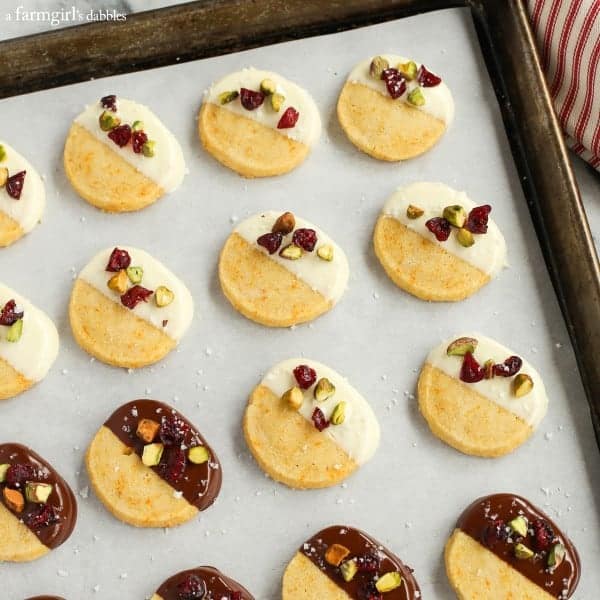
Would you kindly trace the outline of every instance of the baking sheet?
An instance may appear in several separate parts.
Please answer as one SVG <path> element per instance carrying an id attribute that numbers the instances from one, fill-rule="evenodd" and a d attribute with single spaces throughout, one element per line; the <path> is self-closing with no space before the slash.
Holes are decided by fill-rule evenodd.
<path id="1" fill-rule="evenodd" d="M 79 494 L 79 523 L 70 541 L 38 562 L 22 565 L 0 564 L 3 592 L 11 600 L 47 592 L 69 598 L 129 599 L 148 597 L 167 576 L 196 564 L 213 564 L 245 585 L 260 600 L 279 599 L 282 569 L 304 539 L 327 524 L 346 523 L 367 530 L 414 568 L 425 598 L 453 599 L 443 569 L 442 548 L 461 510 L 477 496 L 498 491 L 518 492 L 545 509 L 573 539 L 582 556 L 583 573 L 575 598 L 592 600 L 600 586 L 599 482 L 600 462 L 572 349 L 546 272 L 467 9 L 452 9 L 352 31 L 47 91 L 0 101 L 0 132 L 45 175 L 48 203 L 43 224 L 13 247 L 0 251 L 0 279 L 47 311 L 60 329 L 62 350 L 54 367 L 41 386 L 0 406 L 0 439 L 27 443 L 53 463 Z M 272 364 L 298 354 L 325 362 L 346 376 L 370 401 L 382 425 L 382 442 L 376 457 L 342 486 L 320 491 L 294 492 L 266 478 L 248 453 L 240 427 L 247 394 Z M 198 425 L 221 459 L 225 479 L 218 502 L 194 521 L 172 530 L 136 530 L 112 518 L 89 490 L 82 454 L 98 427 L 118 405 L 143 396 L 170 402 Z M 533 439 L 505 459 L 485 460 L 463 456 L 435 439 L 418 413 L 414 393 L 418 370 L 429 349 L 444 338 L 469 328 L 494 337 L 531 361 L 543 375 L 550 397 L 549 412 Z M 438 180 L 465 191 L 477 202 L 493 204 L 493 215 L 507 239 L 511 267 L 475 296 L 458 304 L 427 304 L 401 292 L 386 278 L 371 249 L 371 231 L 381 206 L 395 187 L 417 180 Z M 270 208 L 294 211 L 322 227 L 346 250 L 351 266 L 350 288 L 335 310 L 310 325 L 271 331 L 244 319 L 231 308 L 220 292 L 216 271 L 219 250 L 237 219 Z M 73 277 L 99 248 L 119 244 L 140 246 L 162 260 L 186 281 L 196 301 L 196 318 L 178 350 L 156 366 L 131 373 L 92 361 L 72 340 L 66 312 Z M 71 121 L 85 105 L 110 92 L 148 104 L 181 141 L 190 172 L 179 191 L 140 213 L 106 216 L 79 199 L 68 183 L 62 168 L 62 146 Z M 321 110 L 324 128 L 322 140 L 302 167 L 281 178 L 247 181 L 222 167 L 200 149 L 195 118 L 205 87 L 225 73 L 250 65 L 277 71 L 309 89 Z M 335 119 L 335 101 L 348 71 L 362 58 L 384 51 L 412 55 L 443 76 L 453 92 L 457 107 L 455 123 L 439 145 L 426 155 L 403 164 L 380 163 L 358 152 L 346 139 Z"/>

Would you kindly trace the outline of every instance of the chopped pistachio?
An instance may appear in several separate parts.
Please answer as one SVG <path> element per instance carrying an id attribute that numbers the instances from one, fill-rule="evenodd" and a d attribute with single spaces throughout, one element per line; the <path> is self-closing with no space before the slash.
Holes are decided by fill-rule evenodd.
<path id="1" fill-rule="evenodd" d="M 399 587 L 402 583 L 402 578 L 400 573 L 396 571 L 392 572 L 389 572 L 380 577 L 375 584 L 378 591 L 382 593 L 389 592 Z"/>
<path id="2" fill-rule="evenodd" d="M 358 567 L 355 560 L 351 559 L 346 561 L 340 565 L 340 571 L 344 580 L 344 581 L 348 582 L 352 581 L 358 570 Z"/>
<path id="3" fill-rule="evenodd" d="M 534 384 L 532 378 L 528 375 L 523 373 L 519 373 L 514 378 L 512 386 L 512 390 L 514 395 L 519 398 L 524 396 L 528 394 L 533 390 Z"/>
<path id="4" fill-rule="evenodd" d="M 455 227 L 459 228 L 463 227 L 467 217 L 466 210 L 462 206 L 458 205 L 451 205 L 445 207 L 443 211 L 443 216 L 449 223 Z"/>
<path id="5" fill-rule="evenodd" d="M 533 557 L 535 553 L 528 547 L 521 543 L 517 543 L 514 548 L 514 553 L 517 558 L 522 559 L 529 559 Z"/>
<path id="6" fill-rule="evenodd" d="M 137 284 L 141 283 L 143 276 L 143 268 L 138 266 L 131 266 L 126 269 L 126 274 L 129 279 L 133 284 Z"/>
<path id="7" fill-rule="evenodd" d="M 155 150 L 156 142 L 153 140 L 147 140 L 142 146 L 142 152 L 145 157 L 153 157 L 155 154 Z"/>
<path id="8" fill-rule="evenodd" d="M 515 533 L 522 537 L 526 537 L 528 532 L 528 521 L 526 517 L 520 515 L 511 520 L 508 524 L 509 528 Z"/>
<path id="9" fill-rule="evenodd" d="M 341 425 L 345 420 L 346 407 L 347 403 L 344 401 L 340 401 L 335 407 L 332 413 L 330 418 L 330 422 L 334 425 Z"/>
<path id="10" fill-rule="evenodd" d="M 231 91 L 226 91 L 219 94 L 218 99 L 220 104 L 222 105 L 227 104 L 231 102 L 236 99 L 239 95 L 239 93 L 236 89 Z"/>
<path id="11" fill-rule="evenodd" d="M 303 252 L 301 247 L 300 247 L 295 244 L 291 243 L 283 248 L 278 254 L 282 257 L 291 260 L 295 260 L 299 259 L 303 256 Z"/>
<path id="12" fill-rule="evenodd" d="M 27 501 L 35 503 L 44 504 L 46 503 L 53 489 L 52 485 L 48 483 L 39 482 L 26 482 L 25 490 L 25 494 Z"/>
<path id="13" fill-rule="evenodd" d="M 0 161 L 3 161 L 6 157 L 7 154 L 5 149 L 4 146 L 0 144 Z"/>
<path id="14" fill-rule="evenodd" d="M 323 402 L 331 397 L 335 394 L 336 389 L 334 385 L 326 378 L 321 378 L 317 383 L 314 390 L 314 398 L 319 402 Z"/>
<path id="15" fill-rule="evenodd" d="M 144 124 L 141 120 L 137 120 L 133 122 L 132 126 L 132 130 L 135 131 L 140 131 L 144 129 Z"/>
<path id="16" fill-rule="evenodd" d="M 408 93 L 407 98 L 407 102 L 415 106 L 422 106 L 426 103 L 425 97 L 422 92 L 420 87 L 416 87 Z"/>
<path id="17" fill-rule="evenodd" d="M 210 460 L 210 454 L 206 447 L 202 446 L 196 446 L 189 449 L 188 453 L 188 457 L 190 461 L 194 464 L 202 464 Z"/>
<path id="18" fill-rule="evenodd" d="M 283 106 L 283 105 L 285 101 L 285 96 L 281 94 L 276 92 L 270 96 L 271 106 L 275 112 L 279 112 Z"/>
<path id="19" fill-rule="evenodd" d="M 7 336 L 6 338 L 8 342 L 14 343 L 19 341 L 22 335 L 23 329 L 23 319 L 19 319 L 13 323 L 9 328 L 7 332 Z"/>
<path id="20" fill-rule="evenodd" d="M 99 122 L 100 128 L 104 131 L 109 131 L 113 129 L 118 126 L 121 122 L 120 118 L 116 116 L 110 111 L 105 110 L 101 114 L 99 118 Z"/>
<path id="21" fill-rule="evenodd" d="M 547 563 L 548 567 L 553 568 L 557 568 L 563 561 L 566 555 L 566 550 L 563 544 L 558 543 L 553 545 L 548 554 Z"/>
<path id="22" fill-rule="evenodd" d="M 3 167 L 1 168 L 0 169 L 0 188 L 5 186 L 6 183 L 9 175 L 9 172 L 7 168 Z"/>
<path id="23" fill-rule="evenodd" d="M 155 294 L 154 296 L 156 305 L 159 307 L 165 307 L 169 305 L 174 301 L 175 295 L 170 289 L 165 286 L 160 286 L 155 290 Z"/>
<path id="24" fill-rule="evenodd" d="M 414 205 L 410 204 L 407 208 L 406 213 L 407 217 L 412 220 L 419 218 L 424 215 L 424 210 L 419 207 L 418 207 Z"/>
<path id="25" fill-rule="evenodd" d="M 370 64 L 369 71 L 370 76 L 374 78 L 379 80 L 384 70 L 389 69 L 389 62 L 383 57 L 379 56 L 375 56 L 372 60 Z"/>
<path id="26" fill-rule="evenodd" d="M 457 231 L 457 240 L 461 246 L 466 247 L 470 247 L 475 244 L 475 239 L 472 233 L 468 229 L 462 228 Z"/>
<path id="27" fill-rule="evenodd" d="M 276 91 L 276 85 L 274 81 L 270 79 L 266 79 L 262 80 L 260 84 L 260 91 L 264 93 L 263 94 L 267 95 L 271 95 L 275 93 Z"/>
<path id="28" fill-rule="evenodd" d="M 327 548 L 324 557 L 327 563 L 334 566 L 339 566 L 346 557 L 350 554 L 350 550 L 346 547 L 340 544 L 334 543 Z"/>
<path id="29" fill-rule="evenodd" d="M 299 410 L 303 403 L 303 399 L 304 399 L 302 390 L 299 387 L 295 386 L 285 392 L 282 397 L 282 401 L 286 403 L 294 410 Z"/>
<path id="30" fill-rule="evenodd" d="M 11 464 L 5 463 L 2 464 L 0 464 L 0 483 L 4 482 L 6 478 L 6 474 Z"/>
<path id="31" fill-rule="evenodd" d="M 122 269 L 109 279 L 107 283 L 108 288 L 120 294 L 124 294 L 128 288 L 128 283 L 129 279 L 126 270 Z"/>
<path id="32" fill-rule="evenodd" d="M 144 446 L 142 456 L 142 463 L 147 466 L 155 466 L 159 464 L 164 450 L 164 445 L 161 443 L 152 443 Z"/>
<path id="33" fill-rule="evenodd" d="M 324 260 L 329 262 L 333 260 L 334 256 L 334 250 L 333 246 L 328 244 L 321 246 L 317 249 L 317 253 L 318 257 Z"/>
<path id="34" fill-rule="evenodd" d="M 397 66 L 398 71 L 403 75 L 406 80 L 411 81 L 415 79 L 417 75 L 418 69 L 416 63 L 413 61 L 409 61 L 405 63 L 399 63 Z"/>
<path id="35" fill-rule="evenodd" d="M 461 337 L 451 342 L 447 349 L 447 355 L 452 356 L 464 356 L 467 352 L 474 353 L 474 352 L 479 342 L 476 339 L 467 337 Z"/>
<path id="36" fill-rule="evenodd" d="M 494 376 L 494 368 L 495 362 L 493 359 L 490 359 L 486 360 L 483 366 L 484 376 L 485 379 L 492 379 Z"/>

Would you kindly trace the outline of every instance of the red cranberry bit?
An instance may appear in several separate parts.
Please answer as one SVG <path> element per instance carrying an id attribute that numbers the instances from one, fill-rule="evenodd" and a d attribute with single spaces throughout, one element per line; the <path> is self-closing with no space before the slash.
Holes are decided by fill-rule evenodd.
<path id="1" fill-rule="evenodd" d="M 0 325 L 6 326 L 10 326 L 23 317 L 24 312 L 16 312 L 16 303 L 14 299 L 11 299 L 5 304 L 0 313 Z"/>
<path id="2" fill-rule="evenodd" d="M 477 361 L 469 351 L 464 356 L 460 374 L 460 380 L 469 383 L 473 383 L 481 381 L 484 377 L 485 373 Z"/>
<path id="3" fill-rule="evenodd" d="M 19 463 L 10 465 L 6 473 L 6 484 L 8 488 L 23 489 L 25 486 L 25 482 L 36 477 L 36 470 L 32 465 Z"/>
<path id="4" fill-rule="evenodd" d="M 482 540 L 488 547 L 492 547 L 499 541 L 505 541 L 508 537 L 508 530 L 504 521 L 500 519 L 496 519 L 484 530 Z"/>
<path id="5" fill-rule="evenodd" d="M 8 195 L 14 199 L 19 200 L 24 186 L 24 182 L 26 174 L 25 170 L 17 173 L 7 178 L 5 186 L 7 191 Z"/>
<path id="6" fill-rule="evenodd" d="M 470 211 L 464 226 L 468 230 L 472 233 L 477 234 L 485 234 L 487 231 L 489 214 L 492 209 L 490 205 L 483 205 L 474 208 Z"/>
<path id="7" fill-rule="evenodd" d="M 435 236 L 438 241 L 445 241 L 449 238 L 451 231 L 451 224 L 445 218 L 441 217 L 435 217 L 428 220 L 425 224 L 428 230 L 432 232 Z"/>
<path id="8" fill-rule="evenodd" d="M 178 445 L 184 442 L 186 436 L 190 431 L 190 426 L 183 420 L 173 415 L 169 415 L 162 418 L 159 431 L 159 438 L 164 445 L 168 447 Z"/>
<path id="9" fill-rule="evenodd" d="M 141 302 L 147 302 L 148 299 L 154 292 L 143 287 L 139 285 L 135 285 L 122 295 L 121 296 L 121 303 L 128 308 L 132 310 Z"/>
<path id="10" fill-rule="evenodd" d="M 308 389 L 315 383 L 316 379 L 316 371 L 310 367 L 306 365 L 300 365 L 294 369 L 293 373 L 298 384 L 301 389 Z"/>
<path id="11" fill-rule="evenodd" d="M 293 128 L 296 124 L 298 120 L 299 116 L 299 112 L 295 108 L 290 106 L 285 111 L 278 122 L 277 127 L 279 129 Z"/>
<path id="12" fill-rule="evenodd" d="M 494 375 L 505 377 L 510 377 L 518 373 L 522 366 L 522 359 L 517 356 L 510 356 L 501 364 L 495 364 L 493 370 L 494 368 Z"/>
<path id="13" fill-rule="evenodd" d="M 311 417 L 315 427 L 321 432 L 328 427 L 329 427 L 330 423 L 325 417 L 321 409 L 317 407 L 314 410 Z"/>
<path id="14" fill-rule="evenodd" d="M 142 131 L 133 131 L 131 138 L 132 140 L 132 148 L 135 153 L 141 153 L 143 145 L 148 141 L 148 137 L 146 133 Z"/>
<path id="15" fill-rule="evenodd" d="M 116 100 L 116 95 L 108 95 L 103 97 L 102 97 L 100 101 L 101 105 L 103 108 L 111 110 L 112 112 L 116 112 L 117 111 Z"/>
<path id="16" fill-rule="evenodd" d="M 239 591 L 233 591 L 235 592 L 231 592 L 230 597 L 231 600 L 242 600 L 242 593 Z"/>
<path id="17" fill-rule="evenodd" d="M 108 132 L 108 137 L 116 144 L 120 147 L 123 147 L 128 144 L 132 136 L 132 132 L 131 127 L 127 124 L 119 125 Z"/>
<path id="18" fill-rule="evenodd" d="M 184 451 L 178 447 L 173 447 L 169 449 L 166 462 L 161 463 L 160 470 L 167 481 L 173 485 L 177 484 L 181 479 L 184 473 L 186 466 L 186 456 Z"/>
<path id="19" fill-rule="evenodd" d="M 40 504 L 35 510 L 25 516 L 23 520 L 27 526 L 34 530 L 38 530 L 45 527 L 55 524 L 59 520 L 59 516 L 55 508 L 48 504 Z"/>
<path id="20" fill-rule="evenodd" d="M 546 521 L 542 519 L 536 519 L 532 524 L 534 543 L 535 548 L 540 552 L 548 550 L 555 537 L 554 531 Z"/>
<path id="21" fill-rule="evenodd" d="M 399 98 L 406 90 L 407 85 L 405 80 L 401 73 L 396 68 L 388 68 L 383 71 L 380 78 L 385 82 L 388 93 L 394 99 Z"/>
<path id="22" fill-rule="evenodd" d="M 282 234 L 278 232 L 274 233 L 267 233 L 260 236 L 257 240 L 257 244 L 267 249 L 270 254 L 274 254 L 278 250 L 281 245 L 283 238 Z"/>
<path id="23" fill-rule="evenodd" d="M 178 600 L 200 600 L 204 598 L 207 592 L 206 584 L 200 577 L 194 574 L 188 574 L 184 580 L 177 585 L 178 591 Z"/>
<path id="24" fill-rule="evenodd" d="M 364 572 L 375 573 L 379 570 L 380 566 L 380 558 L 376 554 L 372 553 L 368 553 L 358 557 L 356 563 L 359 571 Z"/>
<path id="25" fill-rule="evenodd" d="M 442 79 L 438 76 L 429 71 L 423 64 L 418 70 L 417 79 L 420 85 L 424 87 L 434 87 L 440 84 Z"/>
<path id="26" fill-rule="evenodd" d="M 308 252 L 312 252 L 318 240 L 317 235 L 315 230 L 307 228 L 299 228 L 294 232 L 293 237 L 293 242 L 298 246 Z"/>
<path id="27" fill-rule="evenodd" d="M 129 267 L 131 263 L 131 258 L 128 252 L 119 248 L 115 247 L 112 252 L 109 259 L 107 266 L 105 270 L 109 272 L 117 272 L 121 270 Z"/>
<path id="28" fill-rule="evenodd" d="M 243 107 L 248 110 L 254 110 L 260 106 L 264 101 L 265 95 L 260 91 L 256 91 L 250 90 L 246 88 L 240 88 L 240 100 Z"/>

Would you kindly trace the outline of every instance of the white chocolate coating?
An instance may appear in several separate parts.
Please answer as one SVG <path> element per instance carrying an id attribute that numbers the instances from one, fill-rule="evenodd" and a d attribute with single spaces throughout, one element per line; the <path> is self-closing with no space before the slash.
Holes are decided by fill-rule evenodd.
<path id="1" fill-rule="evenodd" d="M 436 118 L 445 122 L 448 127 L 454 118 L 454 104 L 452 94 L 443 80 L 439 85 L 432 87 L 421 87 L 421 91 L 425 99 L 425 104 L 421 106 L 414 106 L 419 110 L 430 114 Z M 380 79 L 376 79 L 370 76 L 369 70 L 373 56 L 357 64 L 350 73 L 348 77 L 348 82 L 363 84 L 389 97 L 385 82 Z M 383 58 L 387 59 L 391 67 L 396 68 L 398 64 L 410 62 L 408 58 L 392 54 L 380 54 Z M 397 99 L 406 102 L 408 94 L 419 85 L 417 80 L 407 81 L 407 87 L 405 93 Z M 415 61 L 418 69 L 421 64 Z"/>
<path id="2" fill-rule="evenodd" d="M 0 357 L 31 382 L 37 382 L 44 378 L 57 357 L 59 346 L 59 337 L 56 327 L 49 317 L 25 298 L 16 292 L 0 282 L 0 310 L 10 300 L 15 300 L 19 312 L 23 311 L 23 328 L 21 338 L 16 342 L 8 342 L 6 338 L 8 327 L 0 325 Z"/>
<path id="3" fill-rule="evenodd" d="M 314 386 L 304 391 L 304 401 L 298 412 L 313 425 L 312 417 L 313 411 L 317 406 L 323 413 L 325 418 L 329 419 L 336 405 L 342 401 L 346 401 L 345 421 L 339 425 L 330 425 L 322 433 L 328 436 L 353 460 L 360 465 L 368 461 L 374 454 L 379 444 L 380 436 L 379 424 L 369 404 L 348 381 L 332 369 L 318 362 L 304 358 L 292 358 L 279 363 L 267 372 L 261 383 L 280 398 L 288 389 L 298 385 L 292 371 L 299 365 L 308 365 L 316 371 L 318 380 L 325 376 L 336 388 L 335 394 L 326 401 L 317 403 L 313 395 Z"/>
<path id="4" fill-rule="evenodd" d="M 548 400 L 543 382 L 540 376 L 530 363 L 523 359 L 523 363 L 519 373 L 526 374 L 532 378 L 534 386 L 530 393 L 520 398 L 515 397 L 511 389 L 513 377 L 501 377 L 497 376 L 474 383 L 464 383 L 475 391 L 510 412 L 516 415 L 533 428 L 537 427 L 547 412 Z M 494 340 L 477 333 L 463 333 L 448 339 L 433 349 L 427 357 L 426 362 L 458 380 L 463 360 L 462 356 L 447 356 L 447 348 L 451 342 L 461 337 L 470 337 L 479 341 L 474 353 L 474 357 L 482 366 L 486 360 L 493 359 L 495 363 L 503 363 L 507 358 L 515 353 Z"/>
<path id="5" fill-rule="evenodd" d="M 341 248 L 323 231 L 311 223 L 295 215 L 296 223 L 296 229 L 303 228 L 310 228 L 316 231 L 318 240 L 313 252 L 306 252 L 299 260 L 291 260 L 280 257 L 278 251 L 270 256 L 266 249 L 256 243 L 257 238 L 264 234 L 270 232 L 277 218 L 283 213 L 275 211 L 267 211 L 251 217 L 242 222 L 236 227 L 235 232 L 256 248 L 263 252 L 270 258 L 288 270 L 333 304 L 337 303 L 346 290 L 349 276 L 349 267 L 347 257 Z M 334 248 L 334 259 L 329 262 L 318 257 L 317 251 L 320 246 L 329 244 Z M 280 249 L 292 242 L 292 233 L 285 237 Z"/>
<path id="6" fill-rule="evenodd" d="M 396 190 L 385 204 L 382 213 L 393 217 L 410 229 L 418 233 L 443 249 L 477 268 L 492 278 L 498 275 L 502 268 L 507 266 L 506 257 L 506 243 L 502 234 L 494 221 L 490 218 L 488 222 L 488 229 L 486 234 L 474 234 L 475 242 L 471 247 L 463 247 L 457 240 L 455 227 L 452 231 L 450 236 L 446 241 L 440 242 L 427 228 L 425 224 L 430 218 L 441 217 L 445 207 L 451 205 L 461 205 L 468 212 L 477 205 L 467 197 L 466 193 L 457 191 L 441 183 L 419 182 Z M 409 219 L 406 213 L 407 207 L 412 204 L 424 210 L 424 215 L 416 219 Z"/>
<path id="7" fill-rule="evenodd" d="M 8 169 L 10 177 L 23 170 L 26 171 L 22 193 L 18 200 L 9 196 L 5 188 L 0 188 L 0 211 L 4 213 L 19 224 L 22 230 L 26 233 L 30 232 L 40 221 L 44 211 L 45 203 L 45 189 L 39 174 L 27 160 L 4 141 L 0 140 L 0 144 L 6 152 L 6 158 L 0 162 L 0 166 Z"/>
<path id="8" fill-rule="evenodd" d="M 143 250 L 126 246 L 117 246 L 128 252 L 131 258 L 131 266 L 138 266 L 143 268 L 143 278 L 140 285 L 154 292 L 159 286 L 164 286 L 170 289 L 174 294 L 174 301 L 166 307 L 157 307 L 153 296 L 146 302 L 141 302 L 131 311 L 133 315 L 140 317 L 162 331 L 177 342 L 182 338 L 192 321 L 194 310 L 193 302 L 191 294 L 183 282 L 161 263 Z M 91 285 L 111 300 L 121 305 L 120 295 L 108 287 L 107 283 L 115 273 L 105 271 L 106 267 L 113 249 L 112 247 L 101 251 L 89 262 L 79 274 L 79 278 Z M 168 323 L 163 327 L 165 319 Z"/>
<path id="9" fill-rule="evenodd" d="M 140 172 L 158 185 L 167 193 L 174 191 L 182 183 L 185 172 L 185 163 L 182 149 L 174 136 L 148 107 L 123 98 L 116 97 L 117 113 L 112 113 L 121 119 L 121 124 L 127 124 L 131 125 L 136 121 L 142 121 L 144 126 L 143 131 L 147 134 L 148 139 L 156 141 L 154 157 L 146 157 L 141 153 L 134 153 L 130 143 L 121 148 L 110 139 L 105 131 L 100 128 L 99 118 L 104 110 L 99 101 L 89 106 L 74 121 L 87 130 Z"/>
<path id="10" fill-rule="evenodd" d="M 244 117 L 252 119 L 289 137 L 310 146 L 314 145 L 320 136 L 321 130 L 321 119 L 316 105 L 309 93 L 299 86 L 275 73 L 251 68 L 247 68 L 240 71 L 232 73 L 212 85 L 205 93 L 205 102 L 210 102 Z M 243 107 L 239 97 L 231 102 L 221 105 L 218 98 L 222 92 L 239 91 L 241 87 L 255 91 L 260 91 L 260 82 L 265 79 L 271 79 L 276 85 L 277 92 L 285 96 L 285 102 L 280 110 L 276 112 L 272 109 L 269 98 L 265 97 L 263 104 L 255 110 L 248 110 Z M 293 128 L 283 129 L 277 129 L 277 125 L 285 110 L 290 106 L 294 107 L 299 113 L 298 121 Z"/>

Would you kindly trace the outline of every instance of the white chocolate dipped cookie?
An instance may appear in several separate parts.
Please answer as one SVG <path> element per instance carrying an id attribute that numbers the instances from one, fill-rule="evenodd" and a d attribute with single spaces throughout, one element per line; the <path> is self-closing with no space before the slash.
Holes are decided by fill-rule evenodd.
<path id="1" fill-rule="evenodd" d="M 303 162 L 318 139 L 321 131 L 321 120 L 314 100 L 303 88 L 273 72 L 249 68 L 228 75 L 207 89 L 198 119 L 199 135 L 204 148 L 222 164 L 246 177 L 263 177 L 279 175 L 290 171 Z"/>
<path id="2" fill-rule="evenodd" d="M 86 108 L 75 120 L 71 127 L 64 147 L 64 166 L 68 178 L 79 195 L 91 204 L 105 211 L 116 212 L 136 211 L 150 205 L 165 194 L 173 192 L 182 182 L 185 171 L 185 163 L 181 147 L 174 136 L 147 106 L 109 94 Z"/>
<path id="3" fill-rule="evenodd" d="M 344 480 L 373 456 L 379 444 L 380 430 L 378 422 L 368 402 L 342 376 L 323 364 L 303 358 L 294 358 L 281 362 L 268 371 L 261 382 L 251 393 L 243 422 L 244 433 L 248 445 L 259 465 L 270 477 L 291 487 L 301 489 L 330 487 Z"/>
<path id="4" fill-rule="evenodd" d="M 454 114 L 454 103 L 450 91 L 441 78 L 431 72 L 423 65 L 401 56 L 386 54 L 363 60 L 351 71 L 338 99 L 337 112 L 340 124 L 350 140 L 357 148 L 375 158 L 387 161 L 400 161 L 420 155 L 430 149 L 443 135 L 452 122 Z"/>
<path id="5" fill-rule="evenodd" d="M 59 346 L 59 339 L 57 329 L 49 317 L 25 298 L 0 282 L 0 400 L 15 396 L 25 391 L 44 378 L 57 357 Z"/>
<path id="6" fill-rule="evenodd" d="M 341 298 L 347 286 L 349 271 L 348 261 L 342 249 L 323 231 L 311 223 L 289 212 L 281 214 L 275 211 L 268 211 L 250 217 L 238 225 L 227 240 L 221 252 L 219 264 L 219 278 L 223 292 L 234 308 L 248 318 L 263 325 L 275 327 L 287 327 L 312 320 L 331 309 Z"/>
<path id="7" fill-rule="evenodd" d="M 45 190 L 41 177 L 28 161 L 5 142 L 0 140 L 0 247 L 7 247 L 32 230 L 41 220 L 45 205 Z"/>
<path id="8" fill-rule="evenodd" d="M 385 204 L 376 224 L 373 240 L 375 253 L 391 280 L 402 289 L 422 299 L 430 301 L 459 301 L 473 294 L 497 275 L 506 265 L 506 244 L 499 227 L 488 217 L 492 207 L 488 205 L 478 206 L 463 192 L 459 192 L 441 183 L 419 182 L 397 189 Z"/>
<path id="9" fill-rule="evenodd" d="M 541 422 L 547 411 L 548 400 L 542 379 L 535 369 L 526 361 L 496 341 L 479 334 L 465 334 L 444 341 L 430 352 L 421 371 L 418 383 L 418 400 L 420 409 L 434 435 L 459 451 L 475 456 L 490 457 L 502 456 L 513 451 L 530 437 Z"/>
<path id="10" fill-rule="evenodd" d="M 191 294 L 183 282 L 160 262 L 142 250 L 125 246 L 120 248 L 108 248 L 98 253 L 79 274 L 73 287 L 69 308 L 69 317 L 74 337 L 82 348 L 101 361 L 119 367 L 136 368 L 148 365 L 158 361 L 176 347 L 190 325 L 194 310 Z"/>

